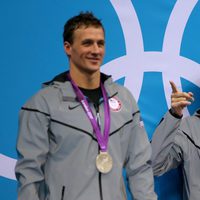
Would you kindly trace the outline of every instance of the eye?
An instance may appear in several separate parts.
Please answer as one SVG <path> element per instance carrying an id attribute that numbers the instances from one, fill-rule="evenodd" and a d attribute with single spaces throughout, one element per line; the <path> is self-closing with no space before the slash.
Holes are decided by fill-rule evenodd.
<path id="1" fill-rule="evenodd" d="M 97 43 L 99 47 L 104 47 L 105 46 L 105 42 L 104 41 L 100 41 Z"/>
<path id="2" fill-rule="evenodd" d="M 81 43 L 85 46 L 89 46 L 93 44 L 93 41 L 91 40 L 85 40 Z"/>

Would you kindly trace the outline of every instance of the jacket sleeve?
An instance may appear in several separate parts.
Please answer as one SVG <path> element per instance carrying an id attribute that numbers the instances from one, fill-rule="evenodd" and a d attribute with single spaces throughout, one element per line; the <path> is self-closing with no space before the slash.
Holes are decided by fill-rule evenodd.
<path id="1" fill-rule="evenodd" d="M 42 197 L 39 194 L 39 190 L 42 190 L 42 187 L 44 178 L 44 174 L 43 170 L 48 153 L 49 147 L 48 131 L 49 123 L 49 117 L 45 100 L 40 96 L 37 95 L 30 100 L 20 111 L 19 124 L 19 129 L 17 145 L 17 150 L 19 157 L 15 169 L 17 179 L 19 183 L 18 190 L 18 200 L 38 200 Z"/>
<path id="2" fill-rule="evenodd" d="M 180 126 L 182 120 L 174 117 L 170 112 L 167 112 L 166 114 L 156 129 L 152 139 L 151 146 L 152 144 L 152 164 L 154 175 L 158 176 L 163 174 L 173 168 L 176 168 L 182 161 L 182 151 L 180 147 L 181 139 L 181 134 L 179 134 L 179 130 Z"/>
<path id="3" fill-rule="evenodd" d="M 130 136 L 128 150 L 128 159 L 125 166 L 128 180 L 130 189 L 134 197 L 134 200 L 155 200 L 158 198 L 157 197 L 154 191 L 154 184 L 153 173 L 150 161 L 151 157 L 151 146 L 147 137 L 147 135 L 143 125 L 143 122 L 141 120 L 140 114 L 136 104 L 135 102 L 135 108 L 136 106 L 135 112 L 133 115 L 133 120 L 131 126 L 130 133 L 131 131 Z"/>

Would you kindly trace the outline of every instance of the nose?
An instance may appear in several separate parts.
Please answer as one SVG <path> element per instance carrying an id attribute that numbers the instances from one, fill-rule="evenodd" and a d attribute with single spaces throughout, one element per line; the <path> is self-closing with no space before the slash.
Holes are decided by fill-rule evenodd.
<path id="1" fill-rule="evenodd" d="M 92 47 L 92 53 L 97 54 L 100 52 L 100 48 L 98 44 L 96 43 L 94 43 Z"/>

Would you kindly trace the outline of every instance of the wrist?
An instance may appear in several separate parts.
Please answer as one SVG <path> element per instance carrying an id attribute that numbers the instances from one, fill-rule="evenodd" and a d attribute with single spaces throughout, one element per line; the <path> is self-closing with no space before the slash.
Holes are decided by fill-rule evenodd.
<path id="1" fill-rule="evenodd" d="M 170 111 L 170 114 L 176 118 L 181 119 L 183 116 L 183 114 L 178 114 L 175 110 L 174 108 L 170 108 L 169 113 Z"/>

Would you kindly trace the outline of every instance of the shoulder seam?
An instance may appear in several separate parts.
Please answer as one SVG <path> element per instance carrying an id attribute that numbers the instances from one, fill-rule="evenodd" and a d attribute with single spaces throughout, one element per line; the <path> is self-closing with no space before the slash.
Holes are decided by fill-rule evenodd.
<path id="1" fill-rule="evenodd" d="M 50 114 L 44 112 L 37 109 L 30 108 L 24 107 L 22 107 L 21 110 L 24 110 L 33 112 L 37 112 L 43 114 L 47 116 L 50 116 Z"/>

